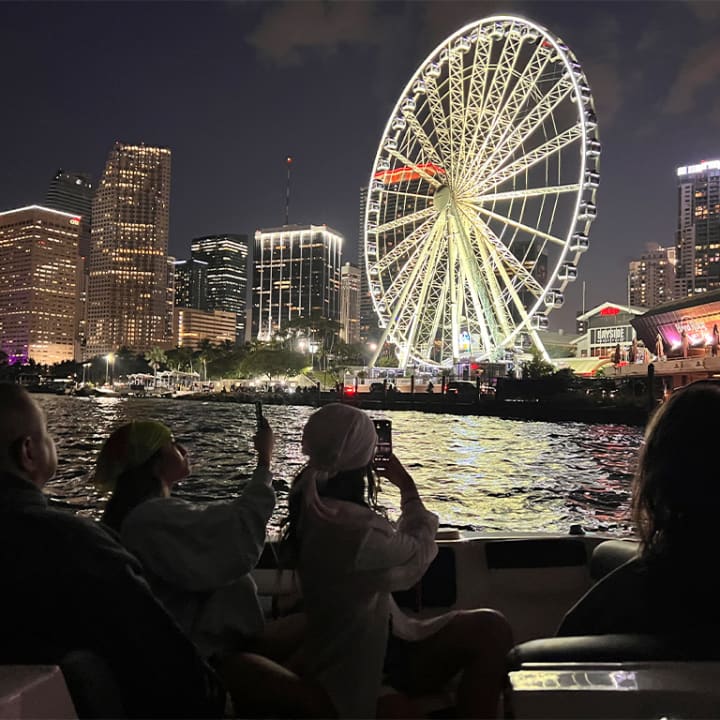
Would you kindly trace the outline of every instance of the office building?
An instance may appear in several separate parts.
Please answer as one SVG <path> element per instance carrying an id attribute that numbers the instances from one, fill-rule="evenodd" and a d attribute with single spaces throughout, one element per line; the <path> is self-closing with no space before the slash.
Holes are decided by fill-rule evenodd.
<path id="1" fill-rule="evenodd" d="M 221 345 L 227 342 L 235 343 L 237 319 L 234 313 L 215 310 L 211 311 L 205 311 L 193 308 L 176 307 L 174 313 L 174 332 L 175 342 L 178 347 L 187 347 L 197 350 L 205 339 L 216 345 Z"/>
<path id="2" fill-rule="evenodd" d="M 0 286 L 0 348 L 12 362 L 24 363 L 31 359 L 40 364 L 51 364 L 74 359 L 76 347 L 78 287 L 78 249 L 80 229 L 80 216 L 34 205 L 0 213 L 0 276 L 4 280 Z"/>
<path id="3" fill-rule="evenodd" d="M 360 342 L 360 270 L 348 262 L 343 265 L 341 269 L 340 300 L 340 336 L 343 341 L 349 344 L 356 344 Z"/>
<path id="4" fill-rule="evenodd" d="M 343 236 L 326 225 L 287 225 L 280 227 L 255 231 L 253 298 L 253 314 L 254 336 L 261 340 L 269 340 L 290 321 L 300 317 L 307 318 L 322 318 L 335 321 L 340 321 L 340 267 Z"/>
<path id="5" fill-rule="evenodd" d="M 87 258 L 89 251 L 92 205 L 94 190 L 90 175 L 86 173 L 70 172 L 59 169 L 51 181 L 46 195 L 45 206 L 81 217 L 79 251 L 80 255 Z"/>
<path id="6" fill-rule="evenodd" d="M 249 247 L 247 234 L 215 234 L 194 239 L 191 243 L 191 259 L 207 263 L 207 277 L 206 306 L 207 310 L 218 310 L 235 313 L 236 317 L 236 336 L 238 344 L 245 340 L 245 324 L 247 300 L 248 253 Z"/>
<path id="7" fill-rule="evenodd" d="M 678 192 L 678 225 L 676 233 L 677 259 L 676 270 L 675 299 L 720 289 L 720 160 L 711 160 L 694 165 L 677 168 Z"/>
<path id="8" fill-rule="evenodd" d="M 628 282 L 628 304 L 637 307 L 653 308 L 674 299 L 676 250 L 675 246 L 664 248 L 655 243 L 649 243 L 640 258 L 629 263 Z"/>
<path id="9" fill-rule="evenodd" d="M 172 341 L 168 316 L 168 246 L 171 152 L 166 148 L 116 143 L 109 154 L 93 203 L 87 310 L 88 326 L 87 356 L 110 353 L 125 345 L 135 352 L 145 352 L 155 347 L 169 347 Z"/>
<path id="10" fill-rule="evenodd" d="M 174 264 L 175 288 L 175 306 L 203 310 L 207 310 L 208 262 L 192 258 L 188 260 L 176 260 Z"/>

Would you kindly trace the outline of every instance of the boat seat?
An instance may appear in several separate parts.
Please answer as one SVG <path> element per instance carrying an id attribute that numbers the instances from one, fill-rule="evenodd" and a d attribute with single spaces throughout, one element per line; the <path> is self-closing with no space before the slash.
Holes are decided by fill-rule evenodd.
<path id="1" fill-rule="evenodd" d="M 613 718 L 656 720 L 661 717 L 705 718 L 716 717 L 720 703 L 720 646 L 703 637 L 696 638 L 614 634 L 593 636 L 559 637 L 527 641 L 515 647 L 508 655 L 508 682 L 503 697 L 504 717 L 508 720 L 563 720 Z"/>
<path id="2" fill-rule="evenodd" d="M 639 549 L 639 543 L 631 540 L 607 540 L 597 544 L 592 553 L 590 561 L 590 575 L 593 580 L 598 581 L 621 565 L 637 556 Z"/>
<path id="3" fill-rule="evenodd" d="M 662 636 L 643 634 L 608 634 L 602 635 L 556 637 L 530 640 L 519 644 L 510 651 L 507 662 L 509 671 L 518 670 L 527 664 L 548 663 L 567 663 L 647 661 L 720 661 L 720 646 L 703 637 L 675 636 Z"/>

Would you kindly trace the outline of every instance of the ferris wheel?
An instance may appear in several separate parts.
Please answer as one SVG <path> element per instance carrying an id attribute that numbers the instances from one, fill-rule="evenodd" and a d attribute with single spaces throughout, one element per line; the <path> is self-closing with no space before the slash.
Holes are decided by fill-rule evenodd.
<path id="1" fill-rule="evenodd" d="M 385 339 L 395 344 L 403 368 L 409 361 L 447 367 L 462 361 L 494 361 L 532 345 L 547 359 L 539 331 L 548 329 L 548 313 L 563 305 L 565 285 L 576 279 L 579 257 L 588 247 L 588 233 L 596 213 L 600 144 L 590 88 L 581 67 L 567 46 L 543 27 L 520 17 L 494 16 L 467 25 L 439 45 L 419 67 L 399 97 L 380 140 L 368 186 L 364 222 L 364 258 L 369 290 Z"/>

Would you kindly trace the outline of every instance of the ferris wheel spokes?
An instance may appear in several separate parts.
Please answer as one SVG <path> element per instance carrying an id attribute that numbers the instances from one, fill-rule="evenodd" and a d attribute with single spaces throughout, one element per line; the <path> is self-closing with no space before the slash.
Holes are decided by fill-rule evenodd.
<path id="1" fill-rule="evenodd" d="M 572 192 L 577 193 L 583 186 L 577 183 L 563 185 L 529 188 L 521 190 L 484 194 L 480 195 L 474 200 L 470 201 L 473 205 L 477 205 L 491 201 L 493 202 L 536 197 L 544 195 L 553 195 Z"/>

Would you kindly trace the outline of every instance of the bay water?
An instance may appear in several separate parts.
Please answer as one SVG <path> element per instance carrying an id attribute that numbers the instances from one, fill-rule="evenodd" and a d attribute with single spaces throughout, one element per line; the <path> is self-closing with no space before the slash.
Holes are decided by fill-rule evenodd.
<path id="1" fill-rule="evenodd" d="M 622 538 L 632 533 L 628 515 L 631 479 L 642 438 L 642 428 L 633 426 L 516 421 L 484 416 L 459 416 L 406 411 L 370 411 L 371 416 L 392 419 L 394 451 L 414 477 L 427 507 L 440 516 L 441 526 L 470 530 L 524 532 L 567 532 L 573 523 Z M 49 428 L 58 445 L 59 465 L 57 476 L 46 487 L 52 503 L 88 517 L 98 518 L 107 498 L 92 485 L 92 469 L 101 444 L 115 427 L 130 420 L 151 418 L 165 422 L 190 452 L 192 476 L 177 485 L 173 493 L 199 502 L 237 497 L 256 463 L 251 441 L 255 426 L 254 405 L 230 402 L 127 398 L 87 398 L 38 394 L 34 396 L 47 414 Z M 279 501 L 268 529 L 276 530 L 286 513 L 289 484 L 305 462 L 300 445 L 302 429 L 313 408 L 307 406 L 266 405 L 263 410 L 276 435 L 276 447 L 273 468 Z M 379 498 L 392 518 L 399 513 L 399 492 L 385 481 Z"/>

